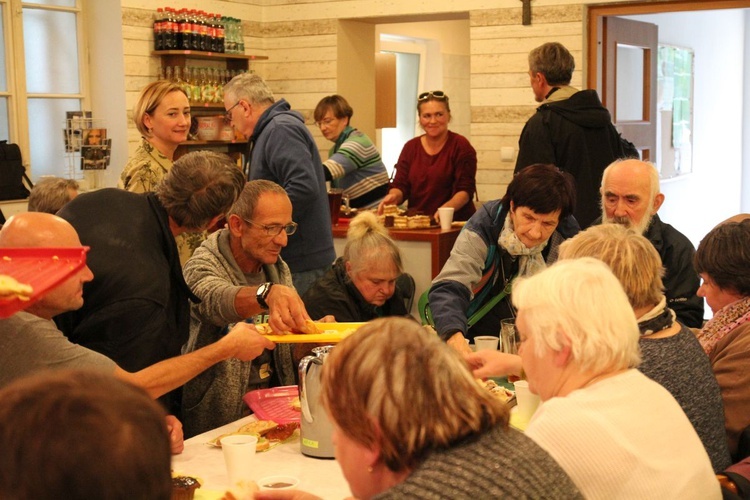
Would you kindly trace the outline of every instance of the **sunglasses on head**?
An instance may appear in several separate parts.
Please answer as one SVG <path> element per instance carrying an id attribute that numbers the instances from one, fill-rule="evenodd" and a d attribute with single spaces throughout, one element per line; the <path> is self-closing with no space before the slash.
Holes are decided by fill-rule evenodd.
<path id="1" fill-rule="evenodd" d="M 421 93 L 418 97 L 418 101 L 421 102 L 433 98 L 439 100 L 446 100 L 447 98 L 446 94 L 440 90 L 435 91 L 430 91 Z"/>

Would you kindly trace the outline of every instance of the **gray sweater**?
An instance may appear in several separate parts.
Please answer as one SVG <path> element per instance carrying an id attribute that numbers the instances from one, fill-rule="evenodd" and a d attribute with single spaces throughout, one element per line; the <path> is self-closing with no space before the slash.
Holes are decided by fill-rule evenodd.
<path id="1" fill-rule="evenodd" d="M 190 337 L 183 352 L 193 351 L 217 341 L 235 323 L 246 319 L 238 314 L 234 305 L 236 295 L 244 286 L 254 286 L 266 281 L 292 286 L 291 272 L 281 258 L 273 266 L 263 266 L 263 271 L 255 275 L 246 275 L 238 266 L 232 254 L 229 243 L 229 231 L 224 229 L 211 235 L 195 252 L 183 269 L 185 280 L 195 295 L 201 299 L 201 303 L 192 305 L 191 314 Z M 250 390 L 268 387 L 272 385 L 295 385 L 295 369 L 290 344 L 280 344 L 272 351 L 267 351 L 251 362 L 245 362 L 235 359 L 220 362 L 186 384 L 183 390 L 183 423 L 185 436 L 190 437 L 241 418 L 249 412 L 242 398 Z M 267 365 L 268 370 L 260 367 Z"/>
<path id="2" fill-rule="evenodd" d="M 680 405 L 700 438 L 711 460 L 714 471 L 718 473 L 731 464 L 727 443 L 722 396 L 708 357 L 691 330 L 684 326 L 679 333 L 671 337 L 652 339 L 643 336 L 639 342 L 642 353 L 642 362 L 639 371 L 668 390 Z"/>
<path id="3" fill-rule="evenodd" d="M 572 481 L 547 452 L 521 433 L 513 429 L 504 429 L 498 426 L 473 441 L 464 442 L 447 450 L 435 451 L 403 482 L 375 497 L 376 500 L 415 499 L 460 499 L 475 500 L 489 498 L 550 499 L 581 499 L 581 495 Z"/>

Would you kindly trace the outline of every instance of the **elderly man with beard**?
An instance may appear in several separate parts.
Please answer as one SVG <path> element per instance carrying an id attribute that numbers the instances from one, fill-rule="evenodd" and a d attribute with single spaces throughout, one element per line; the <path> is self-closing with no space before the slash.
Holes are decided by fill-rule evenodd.
<path id="1" fill-rule="evenodd" d="M 668 305 L 676 314 L 679 321 L 688 327 L 701 328 L 704 310 L 702 298 L 695 295 L 701 283 L 693 267 L 694 246 L 686 237 L 672 226 L 661 221 L 657 213 L 666 198 L 660 191 L 658 172 L 652 163 L 631 159 L 612 162 L 603 173 L 601 189 L 602 201 L 602 222 L 621 224 L 642 234 L 653 244 L 660 256 L 666 271 L 663 281 Z"/>

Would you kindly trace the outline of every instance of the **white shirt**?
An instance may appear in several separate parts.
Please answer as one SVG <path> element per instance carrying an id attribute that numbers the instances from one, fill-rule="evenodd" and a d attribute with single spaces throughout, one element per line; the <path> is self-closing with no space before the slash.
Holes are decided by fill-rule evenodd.
<path id="1" fill-rule="evenodd" d="M 604 379 L 588 387 L 574 391 L 566 397 L 551 398 L 539 407 L 525 433 L 548 452 L 569 475 L 585 497 L 597 499 L 655 499 L 662 500 L 673 498 L 720 499 L 722 495 L 708 455 L 694 429 L 678 404 L 668 391 L 636 370 L 629 370 L 621 374 Z"/>

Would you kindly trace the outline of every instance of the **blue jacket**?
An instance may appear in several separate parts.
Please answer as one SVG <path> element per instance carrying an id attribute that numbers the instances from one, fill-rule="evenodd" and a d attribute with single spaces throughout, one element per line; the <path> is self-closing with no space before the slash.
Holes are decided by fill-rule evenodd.
<path id="1" fill-rule="evenodd" d="M 269 107 L 259 118 L 249 142 L 248 163 L 248 180 L 263 179 L 275 182 L 285 188 L 293 207 L 293 220 L 299 224 L 297 232 L 291 236 L 281 254 L 293 273 L 297 273 L 322 268 L 328 268 L 335 259 L 327 194 L 321 160 L 316 143 L 304 123 L 304 118 L 297 112 L 291 110 L 288 101 L 281 99 Z"/>
<path id="2" fill-rule="evenodd" d="M 467 320 L 483 305 L 502 290 L 518 271 L 518 260 L 509 254 L 497 243 L 508 213 L 498 199 L 483 205 L 469 220 L 459 235 L 448 260 L 438 276 L 434 279 L 429 294 L 429 301 L 437 332 L 445 341 L 457 332 L 462 332 L 468 339 L 478 335 L 498 335 L 500 328 L 500 319 L 515 317 L 515 312 L 510 301 L 510 295 L 502 300 L 475 325 L 476 331 L 469 331 Z M 560 224 L 549 240 L 543 254 L 545 261 L 550 264 L 557 260 L 559 246 L 567 237 L 571 237 L 579 231 L 571 217 Z"/>

